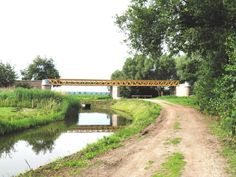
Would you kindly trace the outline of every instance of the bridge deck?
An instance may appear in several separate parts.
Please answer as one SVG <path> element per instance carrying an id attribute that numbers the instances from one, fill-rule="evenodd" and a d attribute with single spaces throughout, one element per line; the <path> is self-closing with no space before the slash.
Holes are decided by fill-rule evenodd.
<path id="1" fill-rule="evenodd" d="M 83 79 L 49 79 L 49 83 L 52 85 L 60 86 L 64 85 L 65 86 L 175 86 L 179 85 L 179 81 L 177 80 L 101 80 Z"/>

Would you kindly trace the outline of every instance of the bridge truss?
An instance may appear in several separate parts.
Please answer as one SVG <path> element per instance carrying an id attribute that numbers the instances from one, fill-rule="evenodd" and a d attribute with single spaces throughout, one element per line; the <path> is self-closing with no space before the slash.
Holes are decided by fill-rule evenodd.
<path id="1" fill-rule="evenodd" d="M 57 86 L 175 86 L 179 85 L 179 81 L 177 80 L 102 80 L 84 79 L 48 79 L 50 84 L 50 85 Z"/>

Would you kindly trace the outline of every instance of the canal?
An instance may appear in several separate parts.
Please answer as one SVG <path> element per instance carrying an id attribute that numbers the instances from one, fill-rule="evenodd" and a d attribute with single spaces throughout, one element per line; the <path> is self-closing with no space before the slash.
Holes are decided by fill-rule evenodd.
<path id="1" fill-rule="evenodd" d="M 6 177 L 13 176 L 49 163 L 63 157 L 77 152 L 86 146 L 87 144 L 95 142 L 102 137 L 111 135 L 114 130 L 131 122 L 130 121 L 110 111 L 100 111 L 82 110 L 74 116 L 68 116 L 65 120 L 50 124 L 45 126 L 27 130 L 25 131 L 3 136 L 0 136 L 0 177 Z"/>

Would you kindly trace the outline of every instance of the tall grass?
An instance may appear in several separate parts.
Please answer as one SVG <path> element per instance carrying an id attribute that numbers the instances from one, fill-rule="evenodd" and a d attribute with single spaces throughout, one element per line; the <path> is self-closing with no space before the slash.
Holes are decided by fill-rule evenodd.
<path id="1" fill-rule="evenodd" d="M 0 107 L 9 107 L 12 109 L 8 109 L 8 112 L 3 113 L 3 109 L 0 109 L 0 134 L 3 134 L 18 130 L 20 130 L 48 123 L 56 120 L 60 120 L 64 118 L 68 111 L 70 107 L 74 106 L 75 107 L 79 107 L 79 101 L 70 96 L 61 95 L 61 94 L 53 92 L 47 90 L 27 89 L 20 88 L 13 90 L 0 90 Z"/>
<path id="2" fill-rule="evenodd" d="M 61 94 L 54 92 L 49 91 L 51 90 L 46 90 L 30 89 L 16 88 L 18 89 L 6 90 L 1 90 L 0 93 L 0 105 L 1 107 L 5 106 L 10 107 L 29 107 L 27 108 L 34 107 L 40 108 L 46 105 L 43 103 L 53 102 L 60 103 L 62 100 L 63 96 Z"/>

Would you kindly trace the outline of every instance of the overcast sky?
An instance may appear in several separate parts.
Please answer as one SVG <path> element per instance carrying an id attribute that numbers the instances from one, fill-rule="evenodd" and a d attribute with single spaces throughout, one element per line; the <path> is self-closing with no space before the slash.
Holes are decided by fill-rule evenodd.
<path id="1" fill-rule="evenodd" d="M 62 78 L 95 79 L 109 79 L 112 72 L 121 68 L 125 60 L 128 56 L 128 47 L 122 43 L 124 36 L 120 33 L 118 28 L 114 23 L 114 16 L 123 12 L 128 6 L 130 0 L 0 0 L 0 60 L 5 63 L 7 62 L 15 66 L 17 72 L 25 68 L 38 55 L 44 57 L 53 58 Z"/>

